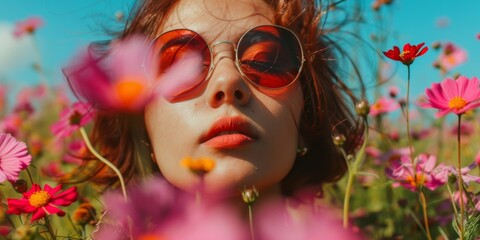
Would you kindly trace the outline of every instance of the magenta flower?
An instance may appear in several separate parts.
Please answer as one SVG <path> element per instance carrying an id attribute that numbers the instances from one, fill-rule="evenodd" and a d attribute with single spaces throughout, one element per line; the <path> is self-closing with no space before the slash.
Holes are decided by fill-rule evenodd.
<path id="1" fill-rule="evenodd" d="M 467 185 L 471 183 L 469 182 L 475 182 L 480 183 L 480 177 L 468 174 L 471 170 L 477 167 L 478 165 L 476 161 L 475 161 L 469 165 L 469 166 L 461 168 L 461 171 L 463 183 Z M 456 167 L 450 166 L 446 166 L 448 167 L 445 167 L 448 173 L 448 174 L 452 174 L 459 178 L 458 170 Z"/>
<path id="2" fill-rule="evenodd" d="M 5 116 L 0 122 L 0 132 L 8 133 L 14 136 L 18 137 L 23 121 L 22 117 L 17 113 L 12 113 L 12 114 Z"/>
<path id="3" fill-rule="evenodd" d="M 6 180 L 13 182 L 17 180 L 19 175 L 20 171 L 27 168 L 31 161 L 31 155 L 29 155 L 27 149 L 26 144 L 17 140 L 9 134 L 0 133 L 0 183 Z"/>
<path id="4" fill-rule="evenodd" d="M 450 42 L 445 44 L 440 55 L 436 61 L 434 62 L 434 66 L 438 67 L 442 72 L 443 73 L 449 72 L 450 70 L 463 63 L 467 60 L 467 52 Z"/>
<path id="5" fill-rule="evenodd" d="M 51 132 L 59 138 L 72 136 L 71 134 L 87 124 L 92 120 L 93 116 L 92 109 L 90 105 L 86 103 L 77 102 L 72 105 L 71 109 L 70 107 L 62 111 L 60 116 L 60 120 L 55 123 L 51 125 Z"/>
<path id="6" fill-rule="evenodd" d="M 23 198 L 19 199 L 7 199 L 8 209 L 7 214 L 14 214 L 19 215 L 23 213 L 32 213 L 31 222 L 33 222 L 47 215 L 55 214 L 59 216 L 64 216 L 65 212 L 58 208 L 58 206 L 68 206 L 77 200 L 78 196 L 76 187 L 71 187 L 60 193 L 57 193 L 62 189 L 62 185 L 59 185 L 53 188 L 46 184 L 43 191 L 38 184 L 33 184 L 31 188 L 27 192 L 23 193 Z"/>
<path id="7" fill-rule="evenodd" d="M 67 163 L 79 165 L 82 163 L 82 159 L 86 157 L 88 153 L 88 149 L 85 143 L 85 141 L 81 140 L 75 140 L 68 144 L 68 147 L 67 152 L 63 157 L 63 161 Z"/>
<path id="8" fill-rule="evenodd" d="M 106 193 L 105 198 L 107 213 L 99 230 L 95 235 L 95 239 L 115 240 L 130 239 L 140 239 L 150 237 L 154 239 L 164 239 L 180 240 L 185 239 L 218 240 L 228 239 L 237 240 L 247 239 L 245 228 L 240 219 L 235 217 L 230 209 L 224 209 L 219 203 L 211 204 L 206 203 L 199 206 L 190 195 L 175 188 L 163 179 L 157 178 L 151 178 L 139 185 L 133 185 L 129 187 L 128 201 L 124 201 L 123 196 L 117 193 Z"/>
<path id="9" fill-rule="evenodd" d="M 382 96 L 376 102 L 370 106 L 370 115 L 372 116 L 376 116 L 382 114 L 388 113 L 394 111 L 400 107 L 398 103 L 395 100 L 387 98 Z"/>
<path id="10" fill-rule="evenodd" d="M 443 81 L 439 84 L 437 83 L 433 83 L 431 88 L 426 89 L 427 98 L 425 102 L 421 102 L 420 105 L 425 108 L 435 108 L 439 110 L 436 114 L 437 117 L 441 117 L 449 113 L 453 113 L 460 115 L 479 106 L 480 106 L 480 97 L 479 80 L 475 77 L 469 79 L 463 76 L 460 76 L 455 80 L 448 78 Z"/>
<path id="11" fill-rule="evenodd" d="M 153 75 L 146 72 L 143 66 L 148 47 L 143 38 L 137 36 L 115 44 L 107 57 L 103 56 L 99 57 L 90 49 L 79 54 L 64 70 L 70 84 L 77 96 L 89 103 L 97 109 L 127 112 L 133 112 L 141 110 L 146 104 L 152 100 L 154 96 L 152 91 Z M 154 63 L 146 63 L 150 66 Z"/>
<path id="12" fill-rule="evenodd" d="M 44 22 L 42 18 L 38 17 L 31 17 L 23 21 L 17 22 L 15 26 L 14 31 L 13 33 L 15 37 L 20 37 L 26 34 L 32 34 L 40 27 L 44 25 Z"/>
<path id="13" fill-rule="evenodd" d="M 432 155 L 420 154 L 415 160 L 414 164 L 413 166 L 409 156 L 405 155 L 398 161 L 393 162 L 391 166 L 385 170 L 386 175 L 395 182 L 391 185 L 394 187 L 402 186 L 407 189 L 415 192 L 421 187 L 425 187 L 433 191 L 434 190 L 447 182 L 448 174 L 447 170 L 443 164 L 435 166 L 437 158 Z"/>

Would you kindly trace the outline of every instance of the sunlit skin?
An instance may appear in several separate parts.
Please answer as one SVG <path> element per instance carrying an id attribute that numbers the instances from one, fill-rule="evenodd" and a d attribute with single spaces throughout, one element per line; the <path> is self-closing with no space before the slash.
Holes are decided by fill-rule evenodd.
<path id="1" fill-rule="evenodd" d="M 191 191 L 199 183 L 199 176 L 181 165 L 180 161 L 186 157 L 199 158 L 207 157 L 215 160 L 215 167 L 203 177 L 206 192 L 211 195 L 230 196 L 240 195 L 240 190 L 253 185 L 260 190 L 260 194 L 268 192 L 279 195 L 279 182 L 287 175 L 294 163 L 299 139 L 297 128 L 301 113 L 303 97 L 299 81 L 281 90 L 267 90 L 258 88 L 243 79 L 234 62 L 234 51 L 231 44 L 215 45 L 213 61 L 216 65 L 208 80 L 179 99 L 170 102 L 164 98 L 159 98 L 146 107 L 145 118 L 147 128 L 157 163 L 164 177 L 175 186 Z M 265 24 L 273 24 L 273 12 L 265 2 L 250 0 L 242 1 L 184 0 L 177 5 L 164 24 L 165 28 L 160 33 L 175 29 L 186 28 L 191 29 L 200 34 L 210 44 L 216 41 L 225 41 L 237 42 L 243 33 L 253 27 Z M 257 138 L 233 143 L 227 141 L 227 148 L 215 141 L 211 146 L 198 140 L 212 127 L 215 122 L 224 117 L 235 117 L 245 120 L 255 133 Z"/>

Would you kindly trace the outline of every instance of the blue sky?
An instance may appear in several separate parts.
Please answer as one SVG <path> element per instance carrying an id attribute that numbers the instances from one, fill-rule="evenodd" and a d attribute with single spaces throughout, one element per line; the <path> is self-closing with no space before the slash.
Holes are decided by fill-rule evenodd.
<path id="1" fill-rule="evenodd" d="M 41 54 L 42 63 L 51 82 L 59 83 L 63 82 L 60 69 L 74 54 L 81 47 L 94 40 L 100 40 L 109 38 L 103 33 L 103 27 L 115 22 L 115 13 L 124 12 L 132 5 L 133 0 L 88 0 L 76 1 L 54 0 L 15 0 L 15 1 L 0 1 L 0 41 L 6 45 L 7 40 L 2 33 L 12 27 L 15 22 L 31 16 L 39 16 L 45 19 L 45 26 L 38 31 L 35 37 L 35 43 Z M 380 25 L 389 30 L 389 37 L 385 49 L 377 49 L 382 52 L 394 45 L 402 45 L 407 42 L 414 44 L 425 42 L 428 47 L 438 41 L 444 42 L 450 41 L 468 51 L 468 61 L 451 72 L 460 73 L 468 77 L 479 76 L 480 62 L 480 41 L 475 36 L 480 33 L 480 16 L 477 11 L 480 7 L 480 0 L 394 0 L 393 5 L 380 9 L 387 16 Z M 0 81 L 18 87 L 38 83 L 38 78 L 31 69 L 31 62 L 34 57 L 35 49 L 29 47 L 32 43 L 31 39 L 22 45 L 18 42 L 13 55 L 7 58 L 1 55 L 6 52 L 6 46 L 0 48 Z M 442 80 L 440 73 L 431 66 L 438 56 L 438 52 L 431 50 L 423 57 L 418 58 L 412 66 L 412 80 L 413 96 L 421 93 L 434 82 Z M 396 75 L 391 84 L 402 85 L 406 77 L 406 70 L 401 64 L 391 62 L 396 71 Z M 363 0 L 365 13 L 371 12 L 370 6 L 374 0 Z M 372 26 L 379 25 L 371 14 L 366 22 Z M 367 28 L 362 32 L 368 36 L 374 27 Z M 437 25 L 438 21 L 446 22 L 447 26 L 442 28 Z"/>

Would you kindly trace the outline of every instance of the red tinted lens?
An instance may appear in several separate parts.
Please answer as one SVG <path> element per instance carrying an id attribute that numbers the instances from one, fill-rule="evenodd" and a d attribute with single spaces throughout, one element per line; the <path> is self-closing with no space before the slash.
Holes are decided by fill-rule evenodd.
<path id="1" fill-rule="evenodd" d="M 303 57 L 300 44 L 296 36 L 289 30 L 276 26 L 259 26 L 247 32 L 241 39 L 238 45 L 238 59 L 242 72 L 253 82 L 263 87 L 270 88 L 278 88 L 286 86 L 290 84 L 298 77 L 303 61 Z"/>
<path id="2" fill-rule="evenodd" d="M 169 90 L 168 95 L 170 97 L 178 96 L 191 90 L 200 84 L 206 77 L 208 73 L 211 61 L 211 56 L 209 48 L 204 39 L 198 34 L 190 30 L 181 29 L 167 32 L 155 39 L 153 45 L 153 53 L 156 54 L 157 69 L 157 78 L 161 86 L 168 86 Z M 195 62 L 194 69 L 185 69 L 185 64 L 192 56 L 199 60 Z M 188 72 L 194 72 L 195 76 L 187 76 Z"/>

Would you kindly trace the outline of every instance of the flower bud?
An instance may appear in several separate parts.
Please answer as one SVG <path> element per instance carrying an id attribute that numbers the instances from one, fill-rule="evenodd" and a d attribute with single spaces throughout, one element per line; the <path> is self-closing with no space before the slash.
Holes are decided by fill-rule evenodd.
<path id="1" fill-rule="evenodd" d="M 87 203 L 83 203 L 74 211 L 72 219 L 73 219 L 73 222 L 82 226 L 89 224 L 93 225 L 96 224 L 96 210 L 90 203 L 86 202 Z"/>
<path id="2" fill-rule="evenodd" d="M 16 181 L 12 184 L 15 191 L 18 193 L 22 194 L 28 190 L 27 182 L 24 180 L 20 179 Z"/>
<path id="3" fill-rule="evenodd" d="M 254 187 L 252 188 L 245 188 L 242 192 L 242 198 L 245 203 L 249 205 L 253 204 L 256 200 L 258 198 L 259 194 L 258 190 Z"/>
<path id="4" fill-rule="evenodd" d="M 364 100 L 360 100 L 362 101 L 357 102 L 355 106 L 355 109 L 358 115 L 362 117 L 366 117 L 368 114 L 370 110 L 370 107 L 368 101 Z"/>
<path id="5" fill-rule="evenodd" d="M 346 140 L 346 139 L 345 135 L 341 134 L 336 134 L 332 137 L 333 139 L 333 141 L 336 146 L 339 147 L 343 146 L 343 145 Z"/>

